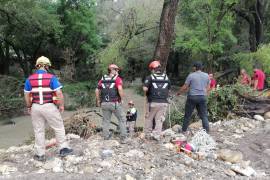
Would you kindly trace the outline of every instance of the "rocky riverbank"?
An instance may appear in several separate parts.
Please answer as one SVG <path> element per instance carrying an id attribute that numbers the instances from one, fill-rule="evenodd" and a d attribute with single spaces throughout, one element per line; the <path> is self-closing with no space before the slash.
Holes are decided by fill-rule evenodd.
<path id="1" fill-rule="evenodd" d="M 175 127 L 164 132 L 164 139 L 160 142 L 153 140 L 146 141 L 142 138 L 143 134 L 139 133 L 137 137 L 131 139 L 125 144 L 120 144 L 116 136 L 111 140 L 104 141 L 99 134 L 94 135 L 85 140 L 73 135 L 69 135 L 69 140 L 71 145 L 74 149 L 74 154 L 63 158 L 59 158 L 57 148 L 53 147 L 47 150 L 47 161 L 43 163 L 33 160 L 33 145 L 27 145 L 0 150 L 0 179 L 57 179 L 61 178 L 66 179 L 125 179 L 129 180 L 140 179 L 242 179 L 270 179 L 270 121 L 261 119 L 259 120 L 244 118 L 237 118 L 227 121 L 221 121 L 211 124 L 212 130 L 211 135 L 216 143 L 216 148 L 210 151 L 190 154 L 182 152 L 177 152 L 177 148 L 170 140 L 177 137 L 183 137 L 178 131 L 179 128 Z M 191 125 L 192 133 L 198 132 L 201 125 L 200 123 L 195 123 Z M 191 141 L 194 135 L 189 135 L 186 140 Z"/>

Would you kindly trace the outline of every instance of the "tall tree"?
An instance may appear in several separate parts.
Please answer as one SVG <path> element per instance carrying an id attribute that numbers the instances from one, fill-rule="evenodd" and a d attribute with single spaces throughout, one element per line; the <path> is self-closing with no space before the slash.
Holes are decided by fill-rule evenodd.
<path id="1" fill-rule="evenodd" d="M 267 10 L 268 10 L 270 5 L 270 1 L 268 0 L 254 0 L 246 1 L 240 0 L 239 4 L 234 8 L 234 10 L 238 16 L 242 17 L 244 19 L 248 22 L 249 26 L 249 37 L 250 51 L 253 52 L 257 51 L 257 49 L 259 45 L 262 41 L 264 26 Z"/>
<path id="2" fill-rule="evenodd" d="M 34 65 L 34 62 L 38 55 L 39 50 L 47 43 L 49 39 L 55 38 L 60 31 L 60 25 L 58 21 L 58 17 L 47 10 L 40 1 L 28 0 L 7 0 L 1 1 L 0 12 L 0 34 L 1 62 L 4 62 L 6 71 L 9 69 L 10 59 L 18 63 L 19 63 L 24 72 L 25 76 L 29 74 Z M 50 4 L 48 0 L 46 4 Z"/>
<path id="3" fill-rule="evenodd" d="M 230 10 L 235 6 L 237 0 L 221 0 L 217 1 L 211 0 L 183 0 L 181 4 L 180 10 L 179 17 L 176 28 L 177 32 L 177 37 L 175 43 L 175 47 L 183 50 L 187 50 L 192 53 L 192 56 L 198 57 L 206 59 L 205 63 L 208 68 L 207 70 L 212 71 L 216 64 L 215 60 L 225 52 L 223 51 L 229 50 L 232 45 L 236 43 L 236 39 L 233 35 L 232 31 L 232 27 L 234 22 L 233 14 Z"/>
<path id="4" fill-rule="evenodd" d="M 176 17 L 179 0 L 164 0 L 163 8 L 162 11 L 160 19 L 160 28 L 159 35 L 154 54 L 154 59 L 156 59 L 160 60 L 163 70 L 167 69 L 166 68 L 167 63 L 169 55 L 172 42 L 175 36 L 174 32 L 175 18 Z"/>

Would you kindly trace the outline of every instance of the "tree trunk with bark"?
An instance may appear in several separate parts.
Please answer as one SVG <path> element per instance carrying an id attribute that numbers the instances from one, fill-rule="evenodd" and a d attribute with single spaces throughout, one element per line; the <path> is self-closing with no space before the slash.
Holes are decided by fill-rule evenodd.
<path id="1" fill-rule="evenodd" d="M 179 0 L 164 0 L 164 2 L 161 16 L 160 21 L 160 28 L 159 35 L 153 58 L 159 60 L 160 60 L 163 70 L 166 70 L 166 67 L 170 50 L 171 45 L 173 40 L 175 36 L 174 32 L 175 18 L 176 17 Z"/>
<path id="2" fill-rule="evenodd" d="M 265 12 L 264 10 L 266 2 L 265 2 L 261 0 L 256 0 L 253 5 L 248 8 L 249 9 L 235 8 L 234 10 L 238 16 L 242 17 L 243 18 L 248 22 L 249 26 L 249 37 L 250 51 L 253 52 L 257 51 L 257 49 L 262 40 L 263 34 L 264 13 Z"/>

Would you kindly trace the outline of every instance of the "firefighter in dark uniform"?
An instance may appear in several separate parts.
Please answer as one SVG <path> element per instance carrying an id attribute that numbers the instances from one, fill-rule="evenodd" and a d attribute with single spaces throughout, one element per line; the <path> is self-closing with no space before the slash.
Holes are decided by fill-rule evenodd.
<path id="1" fill-rule="evenodd" d="M 124 142 L 126 138 L 126 122 L 125 115 L 123 111 L 122 104 L 123 96 L 124 96 L 122 84 L 122 80 L 118 75 L 119 68 L 120 67 L 114 64 L 109 65 L 108 70 L 109 75 L 104 75 L 98 83 L 98 86 L 96 90 L 96 94 L 97 106 L 100 106 L 102 110 L 103 116 L 103 120 L 102 124 L 104 140 L 109 140 L 111 135 L 109 131 L 112 113 L 116 116 L 119 122 L 120 134 L 121 142 L 125 143 Z"/>
<path id="2" fill-rule="evenodd" d="M 150 63 L 149 68 L 151 72 L 151 75 L 147 76 L 144 82 L 143 89 L 147 97 L 146 112 L 145 119 L 144 130 L 146 137 L 146 138 L 153 137 L 157 140 L 159 140 L 161 136 L 163 122 L 165 121 L 165 117 L 168 104 L 167 98 L 168 98 L 169 91 L 171 87 L 171 83 L 167 75 L 164 73 L 162 71 L 160 62 L 155 60 Z M 154 122 L 155 126 L 153 127 Z"/>

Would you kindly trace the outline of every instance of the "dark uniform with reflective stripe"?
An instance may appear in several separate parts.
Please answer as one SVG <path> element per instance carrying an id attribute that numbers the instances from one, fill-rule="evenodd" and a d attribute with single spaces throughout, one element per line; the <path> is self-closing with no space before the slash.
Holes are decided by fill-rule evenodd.
<path id="1" fill-rule="evenodd" d="M 169 79 L 167 75 L 165 74 L 151 74 L 150 76 L 146 77 L 144 84 L 144 86 L 148 88 L 147 95 L 148 105 L 147 103 L 145 127 L 144 130 L 146 135 L 152 133 L 150 132 L 160 135 L 162 131 L 162 126 L 165 119 L 166 112 L 168 104 L 168 100 L 167 100 L 170 87 L 171 89 L 171 84 Z M 155 120 L 155 126 L 153 130 L 153 124 Z"/>
<path id="2" fill-rule="evenodd" d="M 103 130 L 103 135 L 106 140 L 110 137 L 110 133 L 109 131 L 111 124 L 111 117 L 112 113 L 116 116 L 119 122 L 120 134 L 121 137 L 124 138 L 126 137 L 126 124 L 125 115 L 122 108 L 120 94 L 119 96 L 118 90 L 116 85 L 116 81 L 118 77 L 117 75 L 112 77 L 108 76 L 109 75 L 105 75 L 101 78 L 100 83 L 98 87 L 101 93 L 101 106 L 103 114 L 103 120 L 102 124 Z"/>

